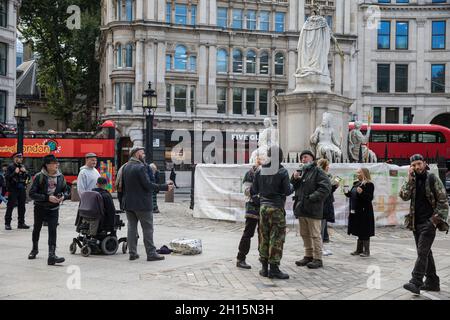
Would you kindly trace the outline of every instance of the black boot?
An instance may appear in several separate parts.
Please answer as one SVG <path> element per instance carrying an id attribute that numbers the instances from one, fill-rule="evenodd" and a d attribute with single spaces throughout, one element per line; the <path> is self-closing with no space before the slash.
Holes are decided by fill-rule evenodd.
<path id="1" fill-rule="evenodd" d="M 33 242 L 32 250 L 31 251 L 29 255 L 28 254 L 28 259 L 35 259 L 37 254 L 38 254 L 39 250 L 38 252 L 38 242 Z"/>
<path id="2" fill-rule="evenodd" d="M 236 266 L 239 268 L 247 269 L 251 269 L 251 266 L 247 264 L 245 260 L 238 260 Z"/>
<path id="3" fill-rule="evenodd" d="M 363 240 L 363 253 L 360 254 L 360 257 L 369 257 L 370 255 L 370 240 Z"/>
<path id="4" fill-rule="evenodd" d="M 57 257 L 55 253 L 56 246 L 52 245 L 50 245 L 49 248 L 48 265 L 55 265 L 55 263 L 62 263 L 66 260 L 62 257 Z"/>
<path id="5" fill-rule="evenodd" d="M 314 261 L 308 263 L 307 266 L 307 267 L 311 269 L 315 269 L 322 268 L 323 267 L 323 263 L 322 260 L 316 259 L 312 260 Z"/>
<path id="6" fill-rule="evenodd" d="M 357 246 L 356 251 L 352 252 L 351 255 L 360 255 L 363 251 L 363 241 L 358 239 L 357 242 Z"/>
<path id="7" fill-rule="evenodd" d="M 285 273 L 282 272 L 279 268 L 277 264 L 270 264 L 270 270 L 268 275 L 270 279 L 271 278 L 284 279 L 289 279 L 289 275 Z"/>
<path id="8" fill-rule="evenodd" d="M 308 263 L 313 261 L 313 257 L 306 257 L 306 256 L 301 260 L 297 261 L 294 263 L 298 266 L 306 266 Z"/>
<path id="9" fill-rule="evenodd" d="M 423 284 L 419 283 L 419 281 L 410 280 L 410 282 L 409 282 L 403 286 L 403 288 L 415 294 L 420 294 L 421 287 L 423 287 Z"/>
<path id="10" fill-rule="evenodd" d="M 423 286 L 421 286 L 420 290 L 428 291 L 439 292 L 440 290 L 440 281 L 438 276 L 434 276 L 436 277 L 427 277 L 425 281 Z"/>
<path id="11" fill-rule="evenodd" d="M 269 273 L 268 268 L 268 263 L 267 261 L 263 261 L 261 262 L 262 266 L 262 268 L 259 273 L 259 274 L 264 277 L 268 277 Z"/>

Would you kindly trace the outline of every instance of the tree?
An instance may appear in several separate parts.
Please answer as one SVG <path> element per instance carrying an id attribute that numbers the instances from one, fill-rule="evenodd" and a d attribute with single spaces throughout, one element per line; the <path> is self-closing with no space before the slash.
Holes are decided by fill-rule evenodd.
<path id="1" fill-rule="evenodd" d="M 96 41 L 100 34 L 101 0 L 24 0 L 20 9 L 18 28 L 25 40 L 31 40 L 33 44 L 33 50 L 37 55 L 39 69 L 37 82 L 39 87 L 44 91 L 47 99 L 47 109 L 50 114 L 65 122 L 66 126 L 76 129 L 91 130 L 93 126 L 91 116 L 94 106 L 98 105 L 99 83 L 99 64 L 96 58 Z M 68 19 L 72 17 L 72 12 L 67 12 L 68 7 L 76 4 L 80 9 L 80 16 L 81 22 L 80 29 L 69 29 Z"/>

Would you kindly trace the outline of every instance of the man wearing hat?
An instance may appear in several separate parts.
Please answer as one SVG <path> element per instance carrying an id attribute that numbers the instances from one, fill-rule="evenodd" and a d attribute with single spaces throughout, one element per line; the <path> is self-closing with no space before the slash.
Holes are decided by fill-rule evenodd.
<path id="1" fill-rule="evenodd" d="M 77 190 L 80 197 L 82 193 L 86 191 L 90 191 L 96 187 L 97 181 L 100 175 L 96 168 L 97 162 L 97 155 L 94 153 L 87 153 L 85 157 L 85 165 L 81 167 L 77 180 Z"/>
<path id="2" fill-rule="evenodd" d="M 410 212 L 405 218 L 406 227 L 413 231 L 418 255 L 412 274 L 412 277 L 408 284 L 403 285 L 405 289 L 417 294 L 422 290 L 429 291 L 440 291 L 440 280 L 436 273 L 436 268 L 431 248 L 436 235 L 436 227 L 447 220 L 449 207 L 447 201 L 446 190 L 440 178 L 429 172 L 429 169 L 422 155 L 416 154 L 410 157 L 410 166 L 407 179 L 402 186 L 399 195 L 405 202 L 411 200 L 410 205 Z M 427 279 L 423 282 L 424 275 Z"/>
<path id="3" fill-rule="evenodd" d="M 29 229 L 29 226 L 25 224 L 26 186 L 30 176 L 22 163 L 23 161 L 23 157 L 22 153 L 16 153 L 12 155 L 13 163 L 9 165 L 5 176 L 7 184 L 7 188 L 9 193 L 7 208 L 5 215 L 5 230 L 11 230 L 12 212 L 16 205 L 18 208 L 18 229 Z"/>
<path id="4" fill-rule="evenodd" d="M 305 150 L 300 154 L 300 159 L 303 165 L 301 169 L 294 172 L 291 179 L 295 192 L 294 214 L 299 220 L 300 232 L 304 245 L 305 254 L 303 259 L 295 262 L 297 266 L 306 266 L 312 269 L 323 267 L 322 256 L 321 224 L 323 217 L 323 209 L 324 203 L 331 192 L 331 182 L 325 172 L 316 165 L 314 155 L 310 150 Z"/>
<path id="5" fill-rule="evenodd" d="M 156 184 L 151 181 L 147 171 L 147 166 L 144 161 L 145 159 L 145 152 L 143 147 L 139 146 L 134 146 L 130 152 L 130 160 L 121 169 L 120 181 L 118 182 L 121 186 L 122 198 L 122 208 L 126 211 L 128 222 L 128 241 L 130 260 L 135 260 L 139 258 L 137 251 L 137 225 L 139 221 L 143 230 L 144 245 L 146 249 L 147 261 L 163 260 L 165 258 L 159 255 L 153 242 L 153 222 L 152 195 L 153 191 L 164 191 L 173 190 L 173 183 L 165 184 Z"/>

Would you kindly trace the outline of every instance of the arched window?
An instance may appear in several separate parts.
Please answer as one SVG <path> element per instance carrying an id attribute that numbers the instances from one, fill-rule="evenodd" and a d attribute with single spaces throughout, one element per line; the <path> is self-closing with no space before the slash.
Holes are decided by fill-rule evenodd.
<path id="1" fill-rule="evenodd" d="M 178 70 L 186 70 L 187 68 L 187 52 L 186 47 L 182 46 L 183 45 L 178 45 L 175 50 L 175 69 Z"/>
<path id="2" fill-rule="evenodd" d="M 120 44 L 117 45 L 116 58 L 116 66 L 117 68 L 121 68 L 122 66 L 122 45 Z"/>
<path id="3" fill-rule="evenodd" d="M 275 55 L 275 75 L 284 75 L 284 54 L 280 52 Z"/>
<path id="4" fill-rule="evenodd" d="M 128 21 L 132 21 L 133 19 L 133 4 L 134 0 L 126 0 L 126 20 Z"/>
<path id="5" fill-rule="evenodd" d="M 257 73 L 256 72 L 256 54 L 253 50 L 249 50 L 247 53 L 246 60 L 246 73 L 253 74 Z"/>
<path id="6" fill-rule="evenodd" d="M 265 51 L 261 53 L 260 58 L 260 64 L 259 69 L 260 67 L 259 73 L 262 74 L 269 74 L 269 57 L 268 52 Z"/>
<path id="7" fill-rule="evenodd" d="M 131 43 L 130 43 L 126 45 L 126 67 L 130 67 L 129 68 L 133 67 L 133 47 Z"/>
<path id="8" fill-rule="evenodd" d="M 241 50 L 237 49 L 234 49 L 233 52 L 233 72 L 238 73 L 242 73 L 243 71 L 243 56 Z"/>
<path id="9" fill-rule="evenodd" d="M 122 20 L 122 11 L 123 9 L 122 0 L 117 0 L 116 5 L 116 20 L 118 20 L 118 21 Z"/>
<path id="10" fill-rule="evenodd" d="M 220 73 L 226 73 L 228 70 L 228 55 L 226 50 L 224 49 L 219 49 L 217 53 L 217 72 Z"/>

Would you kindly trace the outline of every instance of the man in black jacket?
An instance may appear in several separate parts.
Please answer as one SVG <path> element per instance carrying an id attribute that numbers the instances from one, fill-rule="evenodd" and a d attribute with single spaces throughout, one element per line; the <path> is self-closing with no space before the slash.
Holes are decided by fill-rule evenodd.
<path id="1" fill-rule="evenodd" d="M 30 177 L 24 165 L 22 164 L 23 160 L 23 156 L 20 152 L 13 155 L 13 163 L 9 165 L 5 176 L 7 184 L 7 188 L 9 193 L 7 208 L 5 215 L 5 230 L 11 230 L 12 212 L 16 205 L 18 208 L 18 229 L 29 229 L 29 226 L 25 224 L 26 185 Z"/>
<path id="2" fill-rule="evenodd" d="M 299 219 L 300 233 L 304 242 L 305 254 L 303 259 L 295 262 L 297 266 L 307 266 L 312 269 L 323 267 L 322 256 L 321 229 L 321 221 L 323 218 L 323 206 L 326 199 L 329 195 L 331 191 L 331 183 L 325 172 L 316 165 L 313 152 L 306 150 L 301 153 L 300 158 L 303 165 L 301 170 L 297 170 L 293 175 L 291 179 L 295 192 L 294 215 Z"/>
<path id="3" fill-rule="evenodd" d="M 106 188 L 107 183 L 107 179 L 103 177 L 98 177 L 96 187 L 92 191 L 99 192 L 103 200 L 104 208 L 104 217 L 101 223 L 101 229 L 107 231 L 114 231 L 114 222 L 116 211 L 112 196 L 111 195 Z"/>
<path id="4" fill-rule="evenodd" d="M 152 194 L 154 190 L 159 191 L 164 191 L 173 190 L 173 184 L 156 184 L 151 182 L 147 170 L 144 160 L 145 156 L 144 147 L 136 146 L 131 149 L 129 162 L 123 167 L 123 171 L 121 176 L 122 194 L 122 205 L 127 214 L 128 224 L 128 240 L 130 260 L 135 260 L 139 258 L 137 251 L 137 223 L 140 222 L 143 229 L 144 244 L 146 249 L 147 257 L 147 261 L 164 260 L 164 257 L 157 254 L 153 241 L 153 221 L 152 198 Z"/>
<path id="5" fill-rule="evenodd" d="M 55 253 L 56 246 L 57 230 L 60 204 L 65 200 L 70 198 L 70 189 L 67 184 L 64 177 L 58 169 L 59 164 L 55 156 L 51 154 L 44 157 L 44 163 L 40 172 L 35 175 L 29 194 L 31 199 L 34 200 L 34 222 L 32 238 L 33 247 L 28 257 L 30 259 L 35 259 L 38 252 L 38 244 L 43 221 L 47 221 L 48 225 L 48 242 L 49 248 L 48 265 L 53 265 L 56 263 L 61 263 L 66 260 L 62 257 L 57 257 Z"/>

